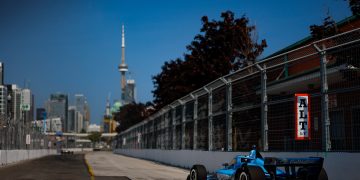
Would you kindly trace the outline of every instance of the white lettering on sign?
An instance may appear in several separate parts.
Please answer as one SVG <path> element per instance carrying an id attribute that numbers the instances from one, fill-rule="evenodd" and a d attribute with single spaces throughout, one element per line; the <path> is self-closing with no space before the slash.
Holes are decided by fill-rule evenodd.
<path id="1" fill-rule="evenodd" d="M 310 120 L 310 98 L 308 94 L 295 94 L 295 139 L 298 140 L 309 140 L 310 138 L 311 121 Z"/>

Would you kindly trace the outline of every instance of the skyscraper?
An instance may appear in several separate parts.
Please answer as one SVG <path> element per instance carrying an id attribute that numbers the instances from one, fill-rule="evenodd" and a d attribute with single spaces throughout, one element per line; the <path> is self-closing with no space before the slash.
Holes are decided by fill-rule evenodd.
<path id="1" fill-rule="evenodd" d="M 75 121 L 78 125 L 76 129 L 80 128 L 80 132 L 82 128 L 83 129 L 86 130 L 88 125 L 90 124 L 90 108 L 87 102 L 86 97 L 82 94 L 76 94 L 75 97 L 75 105 L 76 113 L 80 114 L 81 115 L 76 115 Z M 79 119 L 80 118 L 82 119 Z"/>
<path id="2" fill-rule="evenodd" d="M 68 128 L 68 132 L 76 132 L 76 128 L 74 127 L 76 127 L 75 122 L 76 124 L 75 118 L 76 120 L 76 110 L 75 106 L 69 106 L 68 111 L 68 122 L 67 120 L 68 124 L 67 122 L 68 127 L 66 128 Z"/>
<path id="3" fill-rule="evenodd" d="M 31 90 L 29 89 L 22 89 L 21 94 L 21 104 L 20 108 L 22 113 L 21 112 L 21 117 L 23 118 L 25 122 L 27 122 L 31 121 L 31 109 L 32 99 Z"/>
<path id="4" fill-rule="evenodd" d="M 129 103 L 137 101 L 136 100 L 136 91 L 135 80 L 133 79 L 129 79 L 127 80 L 126 89 L 126 94 L 125 103 Z"/>
<path id="5" fill-rule="evenodd" d="M 84 95 L 82 94 L 75 94 L 75 105 L 76 111 L 80 112 L 83 116 L 85 109 L 85 102 L 86 100 Z"/>
<path id="6" fill-rule="evenodd" d="M 4 85 L 4 63 L 0 62 L 0 85 Z"/>
<path id="7" fill-rule="evenodd" d="M 7 104 L 8 98 L 7 87 L 3 85 L 0 85 L 0 115 L 4 116 L 5 118 L 7 115 Z"/>
<path id="8" fill-rule="evenodd" d="M 83 123 L 83 115 L 78 111 L 76 111 L 75 114 L 75 120 L 76 120 L 75 124 L 76 132 L 79 133 L 80 133 L 83 128 L 84 130 Z"/>
<path id="9" fill-rule="evenodd" d="M 45 108 L 37 108 L 36 111 L 36 120 L 44 120 L 45 119 L 44 114 L 46 112 Z"/>
<path id="10" fill-rule="evenodd" d="M 7 85 L 8 93 L 8 113 L 12 120 L 13 119 L 14 121 L 18 121 L 22 118 L 21 107 L 21 102 L 22 90 L 17 85 L 13 84 L 9 85 Z"/>
<path id="11" fill-rule="evenodd" d="M 87 129 L 90 124 L 90 108 L 87 102 L 88 101 L 85 101 L 84 112 L 84 116 L 83 120 L 84 119 L 83 123 L 83 127 L 86 131 Z"/>
<path id="12" fill-rule="evenodd" d="M 67 132 L 67 127 L 68 103 L 68 96 L 65 94 L 58 93 L 54 94 L 51 94 L 50 96 L 50 100 L 48 101 L 46 109 L 48 118 L 51 118 L 60 117 L 62 126 L 62 131 Z"/>

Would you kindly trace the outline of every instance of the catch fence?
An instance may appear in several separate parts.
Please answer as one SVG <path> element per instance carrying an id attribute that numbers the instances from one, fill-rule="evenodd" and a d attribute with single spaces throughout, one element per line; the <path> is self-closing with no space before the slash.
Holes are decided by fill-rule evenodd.
<path id="1" fill-rule="evenodd" d="M 31 149 L 45 149 L 49 147 L 48 144 L 51 140 L 49 136 L 47 136 L 41 132 L 41 129 L 35 127 L 30 123 L 26 123 L 22 120 L 15 120 L 5 116 L 0 116 L 0 150 L 8 150 Z M 28 142 L 27 139 L 27 135 L 28 137 Z M 51 147 L 53 146 L 51 143 Z"/>
<path id="2" fill-rule="evenodd" d="M 116 148 L 157 149 L 185 149 L 219 151 L 241 151 L 250 149 L 252 145 L 257 145 L 262 151 L 337 151 L 360 152 L 360 28 L 317 41 L 313 42 L 301 47 L 260 61 L 247 67 L 220 78 L 164 107 L 151 117 L 119 134 L 116 139 Z M 296 121 L 300 112 L 296 107 L 296 101 L 295 94 L 308 94 L 308 120 L 308 137 L 303 140 L 296 139 L 297 128 L 302 124 Z"/>

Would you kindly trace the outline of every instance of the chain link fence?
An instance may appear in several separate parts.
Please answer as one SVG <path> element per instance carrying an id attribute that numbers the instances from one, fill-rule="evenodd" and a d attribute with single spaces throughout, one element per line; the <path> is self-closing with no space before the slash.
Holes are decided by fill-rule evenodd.
<path id="1" fill-rule="evenodd" d="M 360 152 L 360 28 L 354 30 L 308 44 L 302 47 L 262 60 L 257 63 L 218 79 L 161 109 L 157 113 L 140 123 L 119 134 L 116 139 L 116 148 L 186 149 L 220 151 L 247 151 L 254 144 L 264 151 L 335 151 Z M 304 140 L 297 139 L 295 134 L 298 128 L 295 93 L 307 94 L 309 99 L 308 122 L 309 137 Z"/>
<path id="2" fill-rule="evenodd" d="M 49 141 L 51 141 L 48 136 L 44 135 L 39 128 L 33 127 L 31 123 L 25 123 L 21 120 L 17 120 L 11 119 L 5 116 L 1 116 L 0 119 L 0 150 L 8 150 L 31 149 L 43 149 L 48 148 Z M 30 136 L 30 144 L 27 144 L 26 141 L 27 136 Z"/>

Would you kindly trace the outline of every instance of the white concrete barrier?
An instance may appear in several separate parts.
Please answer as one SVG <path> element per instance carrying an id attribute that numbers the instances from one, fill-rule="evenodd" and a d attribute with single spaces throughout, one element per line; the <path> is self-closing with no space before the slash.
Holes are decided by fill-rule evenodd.
<path id="1" fill-rule="evenodd" d="M 191 168 L 192 165 L 197 164 L 203 164 L 210 173 L 221 167 L 224 162 L 228 162 L 236 155 L 247 155 L 249 152 L 229 152 L 207 151 L 179 150 L 169 150 L 147 149 L 117 149 L 113 151 L 115 153 L 145 159 L 151 160 L 175 166 L 186 168 Z M 360 175 L 359 171 L 360 163 L 360 153 L 323 152 L 260 152 L 265 157 L 325 157 L 324 165 L 330 180 L 344 179 L 351 180 L 360 180 Z"/>
<path id="2" fill-rule="evenodd" d="M 93 148 L 64 148 L 62 149 L 66 151 L 79 152 L 88 152 L 93 151 Z"/>
<path id="3" fill-rule="evenodd" d="M 36 150 L 0 150 L 0 167 L 2 166 L 11 164 L 19 162 L 24 160 L 28 160 L 42 157 L 44 156 L 56 154 L 56 150 L 40 149 Z"/>

